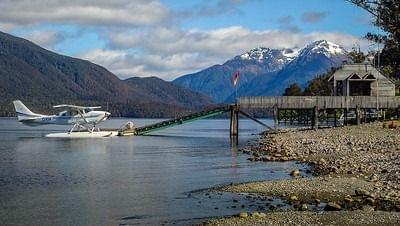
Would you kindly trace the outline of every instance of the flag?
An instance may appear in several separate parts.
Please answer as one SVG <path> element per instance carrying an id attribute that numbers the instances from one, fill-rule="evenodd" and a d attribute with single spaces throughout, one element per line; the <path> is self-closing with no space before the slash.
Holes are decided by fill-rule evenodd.
<path id="1" fill-rule="evenodd" d="M 233 76 L 233 85 L 236 87 L 238 83 L 239 79 L 239 73 L 240 72 L 236 71 Z"/>

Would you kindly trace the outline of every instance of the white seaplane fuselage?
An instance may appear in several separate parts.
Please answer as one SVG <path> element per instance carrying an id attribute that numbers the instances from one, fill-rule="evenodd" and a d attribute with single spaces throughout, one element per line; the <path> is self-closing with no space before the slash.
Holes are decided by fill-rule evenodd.
<path id="1" fill-rule="evenodd" d="M 103 111 L 92 111 L 89 109 L 83 111 L 82 116 L 78 114 L 74 114 L 74 112 L 69 111 L 65 111 L 58 113 L 60 114 L 52 115 L 32 114 L 28 114 L 17 112 L 18 121 L 28 126 L 38 126 L 46 124 L 67 125 L 90 125 L 97 124 L 101 122 L 106 120 L 110 114 L 110 113 Z"/>

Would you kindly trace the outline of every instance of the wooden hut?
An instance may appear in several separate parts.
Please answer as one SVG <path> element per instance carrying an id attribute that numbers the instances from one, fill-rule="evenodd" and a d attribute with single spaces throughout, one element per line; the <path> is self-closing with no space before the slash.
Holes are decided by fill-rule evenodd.
<path id="1" fill-rule="evenodd" d="M 329 82 L 333 82 L 333 92 L 334 96 L 395 96 L 395 84 L 381 73 L 373 66 L 369 64 L 344 64 L 341 68 L 336 71 L 328 80 Z"/>

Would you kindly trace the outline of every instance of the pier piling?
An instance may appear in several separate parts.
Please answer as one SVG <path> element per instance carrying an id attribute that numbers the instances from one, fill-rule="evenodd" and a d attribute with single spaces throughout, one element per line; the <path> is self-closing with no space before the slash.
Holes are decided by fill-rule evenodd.
<path id="1" fill-rule="evenodd" d="M 277 131 L 278 129 L 278 107 L 276 106 L 273 107 L 274 121 L 274 130 Z"/>
<path id="2" fill-rule="evenodd" d="M 238 136 L 239 116 L 238 117 L 239 112 L 239 108 L 238 105 L 232 105 L 231 108 L 230 129 L 230 136 Z"/>

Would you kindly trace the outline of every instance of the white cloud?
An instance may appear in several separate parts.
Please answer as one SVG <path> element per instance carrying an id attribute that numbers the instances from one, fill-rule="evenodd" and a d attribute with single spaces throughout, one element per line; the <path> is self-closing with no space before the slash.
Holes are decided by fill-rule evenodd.
<path id="1" fill-rule="evenodd" d="M 0 31 L 7 32 L 11 30 L 16 27 L 16 25 L 12 23 L 4 23 L 0 22 Z"/>
<path id="2" fill-rule="evenodd" d="M 316 32 L 308 34 L 304 34 L 296 32 L 277 30 L 272 30 L 254 31 L 238 26 L 234 26 L 218 29 L 205 31 L 197 30 L 192 30 L 184 31 L 177 28 L 159 28 L 142 31 L 137 30 L 125 32 L 114 32 L 107 35 L 107 38 L 110 42 L 110 46 L 117 49 L 134 48 L 144 49 L 147 51 L 165 55 L 177 53 L 183 53 L 192 52 L 208 55 L 216 55 L 223 56 L 223 58 L 230 57 L 256 47 L 285 48 L 291 48 L 302 47 L 311 42 L 316 40 L 325 39 L 342 45 L 347 48 L 351 47 L 356 42 L 360 42 L 359 38 L 347 34 L 331 32 Z"/>
<path id="3" fill-rule="evenodd" d="M 226 60 L 256 47 L 283 48 L 301 48 L 314 41 L 323 39 L 331 41 L 343 46 L 347 49 L 353 47 L 355 43 L 360 43 L 364 47 L 368 45 L 367 41 L 358 38 L 347 34 L 331 32 L 315 32 L 307 34 L 303 34 L 296 32 L 277 30 L 272 30 L 254 31 L 238 26 L 205 31 L 199 30 L 190 30 L 186 31 L 176 28 L 155 28 L 146 30 L 114 31 L 103 36 L 109 40 L 112 50 L 100 49 L 93 50 L 80 56 L 97 63 L 103 65 L 116 74 L 124 78 L 134 76 L 158 76 L 164 79 L 169 80 L 188 73 L 192 73 L 206 68 L 215 64 L 223 64 Z"/>
<path id="4" fill-rule="evenodd" d="M 203 58 L 196 53 L 188 53 L 174 54 L 166 56 L 163 56 L 151 54 L 142 54 L 129 53 L 125 51 L 119 50 L 94 49 L 90 51 L 79 56 L 79 57 L 93 62 L 106 67 L 107 69 L 116 74 L 121 78 L 128 78 L 134 76 L 140 76 L 144 77 L 151 76 L 157 76 L 167 80 L 171 80 L 176 77 L 183 74 L 192 72 L 200 68 L 204 68 L 214 63 L 218 59 L 207 58 Z"/>
<path id="5" fill-rule="evenodd" d="M 168 17 L 170 11 L 161 2 L 154 0 L 113 0 L 111 1 L 101 0 L 30 0 L 2 0 L 0 3 L 1 12 L 0 17 L 0 21 L 21 25 L 26 25 L 38 23 L 70 23 L 88 25 L 114 25 L 119 26 L 127 25 L 132 26 L 158 24 Z"/>
<path id="6" fill-rule="evenodd" d="M 64 39 L 64 37 L 59 33 L 54 31 L 46 30 L 37 30 L 26 35 L 25 38 L 43 47 L 49 48 L 52 49 L 55 47 L 53 46 Z"/>

